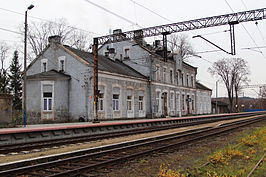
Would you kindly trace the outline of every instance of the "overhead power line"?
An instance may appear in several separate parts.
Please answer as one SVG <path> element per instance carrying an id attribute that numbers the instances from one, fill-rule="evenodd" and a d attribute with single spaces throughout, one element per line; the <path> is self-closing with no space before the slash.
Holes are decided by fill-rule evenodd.
<path id="1" fill-rule="evenodd" d="M 140 27 L 138 28 L 143 28 L 141 26 L 126 18 L 114 12 L 110 11 L 110 10 L 95 3 L 89 0 L 83 0 L 103 10 L 121 19 L 131 24 Z"/>
<path id="2" fill-rule="evenodd" d="M 0 31 L 1 30 L 13 33 L 20 34 L 20 35 L 23 34 L 23 33 L 11 30 L 4 28 L 0 27 Z"/>
<path id="3" fill-rule="evenodd" d="M 241 24 L 245 31 L 248 35 L 252 41 L 255 45 L 257 48 L 258 46 L 256 42 L 253 37 L 252 37 L 250 33 L 243 24 Z M 233 13 L 234 11 L 232 7 L 231 7 L 227 0 L 225 0 L 226 3 L 231 10 Z M 262 56 L 266 59 L 266 57 L 262 51 L 258 48 L 258 49 Z"/>
<path id="4" fill-rule="evenodd" d="M 130 0 L 130 1 L 139 6 L 152 13 L 156 15 L 169 22 L 173 22 L 167 18 L 164 17 L 156 12 L 152 10 L 137 2 L 133 0 Z"/>
<path id="5" fill-rule="evenodd" d="M 79 28 L 73 26 L 67 25 L 67 27 L 71 27 L 70 28 L 78 30 L 92 34 L 98 35 L 102 35 L 101 34 L 90 31 L 89 31 Z M 56 24 L 60 24 L 59 23 L 49 20 L 46 19 L 33 16 L 28 16 L 31 18 L 39 20 L 48 22 Z M 0 7 L 0 11 L 1 10 L 9 12 L 20 15 L 24 16 L 26 14 L 18 12 L 11 10 L 3 8 Z"/>

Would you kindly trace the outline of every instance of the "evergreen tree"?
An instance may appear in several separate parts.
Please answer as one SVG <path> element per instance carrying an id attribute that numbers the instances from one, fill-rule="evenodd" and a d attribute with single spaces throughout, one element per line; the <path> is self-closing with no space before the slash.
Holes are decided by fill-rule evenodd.
<path id="1" fill-rule="evenodd" d="M 10 89 L 11 93 L 13 96 L 13 107 L 17 110 L 21 110 L 22 108 L 22 78 L 21 65 L 19 64 L 18 55 L 18 50 L 14 51 L 14 55 L 12 60 L 11 62 L 10 69 L 10 73 L 9 77 L 10 81 Z"/>
<path id="2" fill-rule="evenodd" d="M 8 89 L 9 81 L 8 74 L 6 69 L 0 69 L 0 93 L 9 93 L 9 87 Z"/>

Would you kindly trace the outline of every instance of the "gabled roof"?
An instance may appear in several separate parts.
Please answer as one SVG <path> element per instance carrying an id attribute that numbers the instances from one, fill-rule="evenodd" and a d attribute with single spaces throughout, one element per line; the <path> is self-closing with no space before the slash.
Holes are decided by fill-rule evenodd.
<path id="1" fill-rule="evenodd" d="M 41 79 L 49 79 L 53 80 L 57 79 L 66 80 L 71 79 L 71 76 L 66 74 L 62 72 L 59 72 L 55 70 L 51 70 L 49 71 L 40 73 L 28 76 L 27 77 L 28 80 Z"/>
<path id="2" fill-rule="evenodd" d="M 98 69 L 100 70 L 123 75 L 134 77 L 145 79 L 147 79 L 146 77 L 137 71 L 125 64 L 119 60 L 112 60 L 104 56 L 100 55 L 98 55 Z M 87 62 L 89 63 L 93 63 L 93 54 L 88 52 L 76 49 L 66 45 L 64 45 L 64 47 Z"/>
<path id="3" fill-rule="evenodd" d="M 211 89 L 198 82 L 196 82 L 196 88 L 199 89 L 204 90 L 213 91 Z"/>

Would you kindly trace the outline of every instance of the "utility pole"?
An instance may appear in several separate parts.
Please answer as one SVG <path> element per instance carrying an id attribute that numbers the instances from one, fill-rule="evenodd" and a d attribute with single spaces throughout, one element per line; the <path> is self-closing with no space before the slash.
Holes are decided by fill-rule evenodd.
<path id="1" fill-rule="evenodd" d="M 95 116 L 92 122 L 95 123 L 99 123 L 98 114 L 98 97 L 99 93 L 98 86 L 98 38 L 94 38 L 93 41 L 93 57 L 94 63 L 93 67 L 94 71 L 93 79 L 94 85 L 93 84 L 94 88 L 94 98 L 93 102 L 94 106 L 94 114 L 95 112 L 94 116 Z"/>
<path id="2" fill-rule="evenodd" d="M 28 10 L 31 10 L 34 6 L 35 5 L 30 5 L 25 12 L 25 25 L 24 42 L 24 72 L 23 79 L 24 77 L 23 92 L 23 124 L 25 128 L 27 124 L 27 115 L 26 98 L 26 86 L 27 78 L 26 74 L 27 62 L 27 29 L 28 31 L 27 16 Z"/>
<path id="3" fill-rule="evenodd" d="M 215 111 L 216 109 L 216 114 L 218 114 L 218 81 L 216 81 L 216 106 Z"/>

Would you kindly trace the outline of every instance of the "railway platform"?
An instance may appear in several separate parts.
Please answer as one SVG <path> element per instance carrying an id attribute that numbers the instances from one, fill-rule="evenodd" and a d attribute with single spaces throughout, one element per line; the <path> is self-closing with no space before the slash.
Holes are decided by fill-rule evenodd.
<path id="1" fill-rule="evenodd" d="M 52 140 L 66 138 L 70 138 L 84 136 L 91 136 L 103 134 L 114 133 L 125 131 L 133 131 L 139 129 L 145 129 L 153 127 L 157 127 L 186 126 L 191 125 L 191 122 L 195 122 L 197 125 L 201 120 L 201 123 L 212 122 L 228 117 L 228 119 L 236 118 L 260 114 L 257 112 L 251 112 L 247 113 L 221 114 L 211 115 L 207 115 L 184 117 L 176 117 L 155 119 L 127 120 L 103 121 L 99 123 L 85 122 L 72 123 L 52 124 L 48 124 L 28 125 L 24 128 L 6 128 L 0 129 L 0 145 L 16 144 L 20 144 L 32 142 Z"/>

